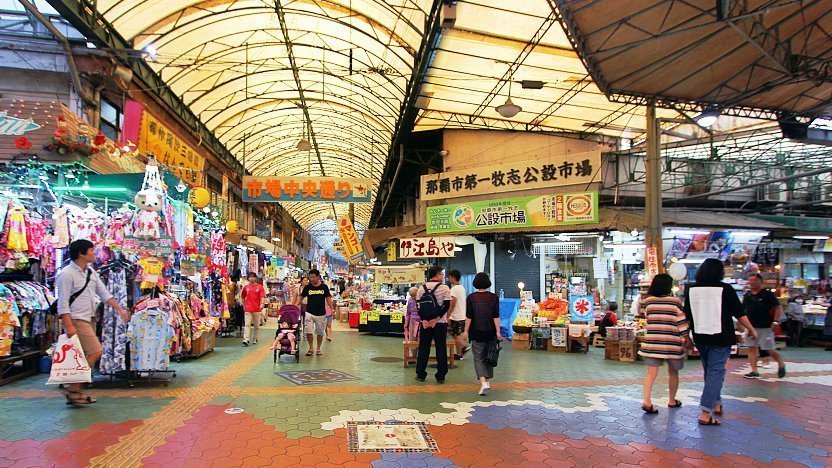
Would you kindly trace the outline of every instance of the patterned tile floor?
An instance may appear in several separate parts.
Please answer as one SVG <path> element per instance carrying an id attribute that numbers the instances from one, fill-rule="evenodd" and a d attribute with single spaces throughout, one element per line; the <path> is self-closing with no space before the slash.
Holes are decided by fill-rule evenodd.
<path id="1" fill-rule="evenodd" d="M 273 364 L 267 340 L 246 349 L 237 338 L 219 339 L 217 349 L 202 358 L 172 365 L 179 375 L 169 387 L 145 386 L 91 389 L 100 402 L 88 408 L 68 408 L 57 390 L 44 385 L 45 376 L 31 377 L 0 389 L 0 466 L 220 466 L 373 466 L 377 467 L 518 465 L 575 466 L 618 465 L 666 466 L 747 465 L 830 466 L 832 457 L 832 353 L 810 348 L 785 351 L 790 375 L 778 380 L 772 367 L 754 382 L 743 378 L 746 361 L 732 359 L 724 391 L 726 414 L 721 427 L 701 427 L 696 424 L 698 396 L 702 386 L 699 361 L 689 361 L 682 373 L 681 410 L 662 408 L 657 416 L 644 415 L 640 408 L 642 364 L 604 361 L 602 349 L 592 349 L 588 355 L 504 349 L 491 395 L 479 398 L 472 364 L 467 358 L 448 374 L 446 384 L 415 382 L 413 368 L 405 370 L 396 359 L 372 359 L 401 357 L 401 338 L 363 335 L 340 328 L 319 358 L 302 356 L 301 361 Z M 347 426 L 350 421 L 396 421 L 424 423 L 438 446 L 439 452 L 409 453 L 361 453 L 350 451 Z M 332 369 L 358 379 L 299 385 L 276 374 L 290 371 L 320 371 Z M 659 383 L 654 400 L 658 406 L 666 404 L 665 383 Z M 242 408 L 242 414 L 226 414 L 228 408 Z"/>

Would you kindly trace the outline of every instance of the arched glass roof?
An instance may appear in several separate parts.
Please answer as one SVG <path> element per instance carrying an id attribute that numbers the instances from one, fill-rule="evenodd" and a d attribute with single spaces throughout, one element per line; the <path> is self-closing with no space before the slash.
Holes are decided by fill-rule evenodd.
<path id="1" fill-rule="evenodd" d="M 155 49 L 157 53 L 147 61 L 218 138 L 255 175 L 320 175 L 369 178 L 379 182 L 384 166 L 432 2 L 428 0 L 312 0 L 271 1 L 253 0 L 98 0 L 97 9 L 137 49 Z M 319 229 L 333 222 L 326 217 L 346 215 L 347 205 L 285 203 L 286 210 L 325 247 L 333 242 L 328 229 Z M 367 226 L 372 208 L 372 202 L 355 206 L 356 224 Z M 305 136 L 317 147 L 309 152 L 296 150 L 297 142 Z"/>

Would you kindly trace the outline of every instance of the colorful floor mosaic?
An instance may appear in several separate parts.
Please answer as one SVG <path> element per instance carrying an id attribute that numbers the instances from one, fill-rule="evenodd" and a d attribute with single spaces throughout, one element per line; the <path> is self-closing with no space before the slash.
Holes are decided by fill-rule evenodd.
<path id="1" fill-rule="evenodd" d="M 324 344 L 325 355 L 274 364 L 267 344 L 243 348 L 237 338 L 217 339 L 217 349 L 199 359 L 173 364 L 178 374 L 169 387 L 147 386 L 90 389 L 100 402 L 87 408 L 67 407 L 60 392 L 45 385 L 46 375 L 33 376 L 0 389 L 0 467 L 49 466 L 155 466 L 174 467 L 197 466 L 372 466 L 376 467 L 525 465 L 532 466 L 728 466 L 831 466 L 832 454 L 832 352 L 809 348 L 784 350 L 789 375 L 778 380 L 775 367 L 761 369 L 762 379 L 746 380 L 747 361 L 731 359 L 724 389 L 725 416 L 721 427 L 698 426 L 698 397 L 703 384 L 700 362 L 690 360 L 682 372 L 679 409 L 667 409 L 666 379 L 657 383 L 654 399 L 659 415 L 647 415 L 640 410 L 644 366 L 603 360 L 603 349 L 591 349 L 588 354 L 566 354 L 504 348 L 490 395 L 480 398 L 470 357 L 448 373 L 445 385 L 416 382 L 413 369 L 375 358 L 401 355 L 401 338 L 364 335 L 338 328 L 333 342 Z"/>

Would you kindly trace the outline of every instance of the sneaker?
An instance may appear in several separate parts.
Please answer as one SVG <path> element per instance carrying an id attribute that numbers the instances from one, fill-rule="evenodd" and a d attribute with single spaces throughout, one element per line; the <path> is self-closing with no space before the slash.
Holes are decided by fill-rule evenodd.
<path id="1" fill-rule="evenodd" d="M 253 344 L 257 344 L 258 343 L 258 339 L 255 338 L 253 341 Z"/>
<path id="2" fill-rule="evenodd" d="M 440 384 L 444 384 L 445 382 L 445 380 L 443 379 L 437 379 L 437 383 Z"/>
<path id="3" fill-rule="evenodd" d="M 465 346 L 462 350 L 462 355 L 466 354 L 471 348 L 471 346 Z"/>
<path id="4" fill-rule="evenodd" d="M 426 378 L 425 377 L 421 377 L 417 376 L 416 379 L 417 381 L 424 382 L 426 381 Z"/>
<path id="5" fill-rule="evenodd" d="M 247 347 L 249 346 L 249 342 L 248 341 L 244 341 L 242 342 L 243 346 Z"/>
<path id="6" fill-rule="evenodd" d="M 482 396 L 486 396 L 488 393 L 490 389 L 490 385 L 486 383 L 483 383 L 479 391 L 479 395 Z"/>
<path id="7" fill-rule="evenodd" d="M 778 378 L 784 378 L 786 375 L 786 368 L 784 364 L 783 366 L 779 367 L 777 375 L 778 375 Z"/>
<path id="8" fill-rule="evenodd" d="M 745 373 L 744 377 L 750 379 L 756 379 L 760 378 L 760 374 L 756 372 L 750 372 L 746 374 Z"/>

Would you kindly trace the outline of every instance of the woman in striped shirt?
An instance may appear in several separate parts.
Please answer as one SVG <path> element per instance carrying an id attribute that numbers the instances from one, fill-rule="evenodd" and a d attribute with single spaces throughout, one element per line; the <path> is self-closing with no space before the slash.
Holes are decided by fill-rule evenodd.
<path id="1" fill-rule="evenodd" d="M 644 380 L 644 397 L 642 409 L 651 415 L 659 412 L 651 402 L 651 392 L 658 374 L 658 368 L 667 362 L 669 378 L 669 408 L 678 408 L 683 404 L 676 398 L 679 382 L 679 370 L 683 368 L 686 353 L 684 347 L 689 346 L 688 327 L 682 301 L 672 295 L 673 278 L 667 274 L 659 274 L 654 277 L 646 297 L 642 302 L 642 309 L 647 320 L 646 335 L 639 352 L 648 367 Z"/>

